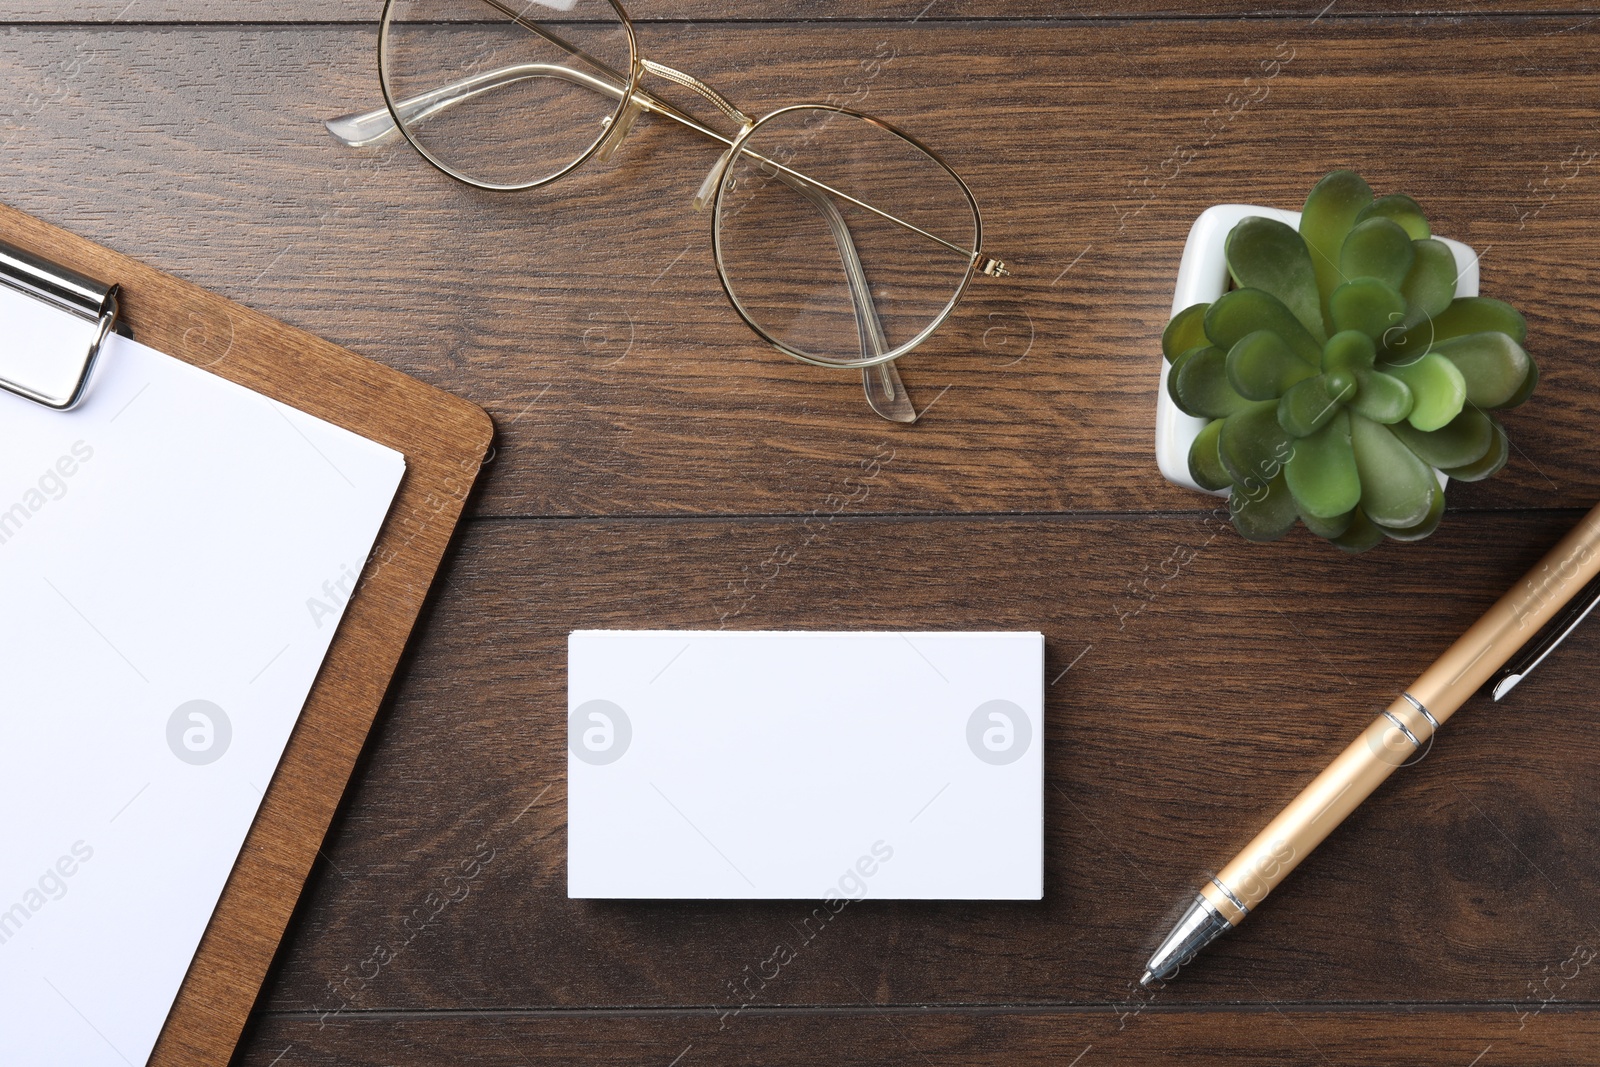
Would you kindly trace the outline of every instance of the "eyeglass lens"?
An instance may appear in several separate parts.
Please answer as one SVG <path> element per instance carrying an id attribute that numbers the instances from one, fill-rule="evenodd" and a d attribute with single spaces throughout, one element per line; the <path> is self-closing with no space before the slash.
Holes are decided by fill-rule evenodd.
<path id="1" fill-rule="evenodd" d="M 829 365 L 856 366 L 899 353 L 917 342 L 943 318 L 968 279 L 978 221 L 963 186 L 943 165 L 910 141 L 876 123 L 825 107 L 800 107 L 763 119 L 729 167 L 718 202 L 717 239 L 720 266 L 731 297 L 750 323 L 771 340 L 800 357 Z"/>
<path id="2" fill-rule="evenodd" d="M 520 188 L 550 179 L 581 161 L 605 136 L 618 111 L 632 55 L 627 28 L 616 8 L 605 0 L 390 0 L 385 12 L 380 70 L 385 92 L 412 143 L 440 167 L 473 183 L 500 188 Z"/>

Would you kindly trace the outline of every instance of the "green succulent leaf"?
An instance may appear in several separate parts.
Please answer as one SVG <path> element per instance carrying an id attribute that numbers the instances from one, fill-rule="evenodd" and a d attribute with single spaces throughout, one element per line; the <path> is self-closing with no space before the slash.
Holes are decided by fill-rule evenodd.
<path id="1" fill-rule="evenodd" d="M 1466 381 L 1462 373 L 1451 360 L 1435 351 L 1407 363 L 1384 365 L 1382 373 L 1398 379 L 1410 387 L 1416 401 L 1408 417 L 1411 424 L 1420 431 L 1432 431 L 1444 427 L 1460 413 L 1467 399 Z M 1378 516 L 1372 515 L 1375 521 L 1381 521 Z"/>
<path id="2" fill-rule="evenodd" d="M 1321 302 L 1310 254 L 1304 241 L 1294 229 L 1278 221 L 1252 216 L 1241 220 L 1230 232 L 1225 243 L 1225 254 L 1230 273 L 1240 289 L 1255 288 L 1270 293 L 1289 309 L 1318 342 L 1326 338 Z"/>
<path id="3" fill-rule="evenodd" d="M 1350 170 L 1337 170 L 1328 174 L 1313 188 L 1306 201 L 1299 225 L 1299 230 L 1309 249 L 1321 299 L 1325 304 L 1336 287 L 1346 280 L 1339 271 L 1340 252 L 1346 237 L 1360 212 L 1374 201 L 1371 189 L 1359 175 Z"/>
<path id="4" fill-rule="evenodd" d="M 1397 287 L 1406 279 L 1416 259 L 1413 240 L 1399 224 L 1386 218 L 1371 218 L 1355 225 L 1345 239 L 1340 252 L 1340 269 L 1343 276 L 1352 280 L 1365 277 L 1375 278 Z"/>
<path id="5" fill-rule="evenodd" d="M 1211 305 L 1204 318 L 1204 332 L 1211 343 L 1227 352 L 1246 335 L 1262 330 L 1275 333 L 1285 341 L 1293 351 L 1313 367 L 1320 365 L 1322 346 L 1306 329 L 1289 309 L 1273 295 L 1261 289 L 1245 288 L 1229 291 Z"/>
<path id="6" fill-rule="evenodd" d="M 1330 518 L 1320 518 L 1301 511 L 1300 516 L 1301 520 L 1310 532 L 1319 537 L 1330 540 L 1334 540 L 1345 535 L 1350 528 L 1357 512 L 1353 510 L 1343 515 Z"/>
<path id="7" fill-rule="evenodd" d="M 1436 468 L 1446 469 L 1470 466 L 1487 456 L 1495 441 L 1493 423 L 1489 416 L 1477 409 L 1468 407 L 1446 426 L 1434 431 L 1424 432 L 1404 423 L 1392 427 L 1391 432 L 1425 462 Z"/>
<path id="8" fill-rule="evenodd" d="M 1236 392 L 1250 400 L 1276 400 L 1290 386 L 1315 374 L 1315 370 L 1302 359 L 1276 334 L 1266 330 L 1260 330 L 1242 337 L 1228 352 L 1226 366 L 1228 379 Z"/>
<path id="9" fill-rule="evenodd" d="M 1337 547 L 1351 554 L 1363 553 L 1380 544 L 1386 539 L 1383 529 L 1373 522 L 1358 507 L 1352 516 L 1352 520 L 1346 532 L 1331 540 Z"/>
<path id="10" fill-rule="evenodd" d="M 1434 336 L 1437 341 L 1470 333 L 1490 331 L 1504 333 L 1520 344 L 1526 343 L 1527 325 L 1525 317 L 1511 305 L 1497 299 L 1481 297 L 1463 297 L 1457 299 L 1434 319 Z"/>
<path id="11" fill-rule="evenodd" d="M 1399 224 L 1412 239 L 1425 239 L 1431 236 L 1430 226 L 1417 201 L 1404 194 L 1390 194 L 1375 200 L 1359 212 L 1355 220 L 1357 225 L 1371 218 L 1386 218 Z"/>
<path id="12" fill-rule="evenodd" d="M 1433 534 L 1445 512 L 1444 475 L 1468 482 L 1490 477 L 1509 461 L 1510 439 L 1490 410 L 1512 407 L 1528 399 L 1539 383 L 1539 368 L 1524 348 L 1528 323 L 1510 304 L 1488 298 L 1456 296 L 1459 274 L 1450 244 L 1435 238 L 1419 203 L 1402 193 L 1375 199 L 1369 185 L 1352 170 L 1338 170 L 1322 179 L 1307 198 L 1297 231 L 1271 219 L 1248 216 L 1228 233 L 1224 251 L 1233 291 L 1174 313 L 1161 338 L 1170 395 L 1181 411 L 1205 420 L 1186 457 L 1193 482 L 1213 492 L 1228 488 L 1233 523 L 1248 540 L 1276 541 L 1298 522 L 1348 553 L 1364 552 L 1386 540 L 1415 541 Z"/>
<path id="13" fill-rule="evenodd" d="M 1413 412 L 1415 399 L 1411 389 L 1406 383 L 1380 370 L 1365 370 L 1356 372 L 1357 388 L 1356 394 L 1350 402 L 1350 409 L 1375 422 L 1390 425 L 1402 422 Z"/>
<path id="14" fill-rule="evenodd" d="M 1268 542 L 1280 539 L 1290 531 L 1298 517 L 1293 497 L 1286 484 L 1284 476 L 1280 473 L 1269 482 L 1259 483 L 1252 488 L 1235 485 L 1230 500 L 1230 510 L 1234 525 L 1240 534 L 1248 540 L 1259 542 Z"/>
<path id="15" fill-rule="evenodd" d="M 1330 521 L 1352 512 L 1361 499 L 1361 483 L 1355 461 L 1350 428 L 1350 415 L 1341 411 L 1319 431 L 1296 441 L 1285 466 L 1286 482 L 1294 498 L 1299 514 Z"/>
<path id="16" fill-rule="evenodd" d="M 1396 286 L 1376 277 L 1360 277 L 1339 286 L 1329 297 L 1330 318 L 1335 331 L 1357 331 L 1376 341 L 1404 321 L 1406 310 L 1405 299 Z"/>
<path id="17" fill-rule="evenodd" d="M 1433 496 L 1440 491 L 1433 469 L 1420 459 L 1385 426 L 1355 414 L 1351 416 L 1352 443 L 1361 484 L 1360 508 L 1369 519 L 1382 526 L 1395 529 L 1405 529 L 1425 521 L 1433 504 Z"/>
<path id="18" fill-rule="evenodd" d="M 1496 332 L 1480 332 L 1453 338 L 1436 343 L 1432 352 L 1451 361 L 1463 375 L 1466 385 L 1466 397 L 1469 402 L 1482 408 L 1495 408 L 1506 404 L 1515 398 L 1528 377 L 1532 362 L 1523 348 L 1507 334 Z"/>
<path id="19" fill-rule="evenodd" d="M 1353 375 L 1356 371 L 1372 369 L 1375 365 L 1376 351 L 1372 338 L 1359 330 L 1341 330 L 1333 335 L 1326 344 L 1322 353 L 1321 366 L 1325 372 L 1345 372 Z"/>
<path id="20" fill-rule="evenodd" d="M 1507 401 L 1498 407 L 1502 409 L 1514 408 L 1527 401 L 1539 385 L 1540 375 L 1538 364 L 1530 358 L 1528 373 L 1523 383 L 1516 393 Z"/>
<path id="21" fill-rule="evenodd" d="M 1336 371 L 1310 378 L 1293 386 L 1284 393 L 1277 406 L 1276 417 L 1281 429 L 1292 438 L 1304 438 L 1323 428 L 1341 409 L 1344 403 L 1355 394 L 1357 386 L 1353 375 Z"/>
<path id="22" fill-rule="evenodd" d="M 1221 459 L 1220 452 L 1220 435 L 1225 420 L 1217 419 L 1208 423 L 1196 437 L 1190 449 L 1188 460 L 1190 474 L 1196 483 L 1206 490 L 1215 491 L 1227 488 L 1231 483 L 1231 478 Z"/>
<path id="23" fill-rule="evenodd" d="M 1488 478 L 1499 472 L 1506 464 L 1509 458 L 1510 448 L 1509 438 L 1503 426 L 1493 417 L 1489 416 L 1494 435 L 1494 440 L 1486 454 L 1476 462 L 1461 467 L 1447 468 L 1443 472 L 1451 478 L 1459 481 L 1468 482 L 1480 481 Z"/>
<path id="24" fill-rule="evenodd" d="M 1399 287 L 1408 304 L 1407 318 L 1402 324 L 1406 329 L 1442 314 L 1454 300 L 1458 281 L 1457 269 L 1453 253 L 1443 242 L 1432 238 L 1412 242 L 1416 261 Z"/>
<path id="25" fill-rule="evenodd" d="M 1172 401 L 1182 409 L 1182 404 L 1177 393 L 1178 372 L 1185 362 L 1209 346 L 1201 345 L 1190 349 L 1182 353 L 1172 360 L 1166 378 L 1166 389 Z"/>
<path id="26" fill-rule="evenodd" d="M 1409 527 L 1398 529 L 1387 527 L 1380 527 L 1387 538 L 1402 542 L 1413 542 L 1423 540 L 1436 531 L 1442 520 L 1445 509 L 1445 492 L 1437 491 L 1434 495 L 1430 509 L 1427 515 L 1421 522 Z"/>
<path id="27" fill-rule="evenodd" d="M 1183 353 L 1173 360 L 1169 369 L 1166 380 L 1166 387 L 1169 397 L 1178 408 L 1188 414 L 1178 392 L 1179 372 L 1188 360 L 1204 350 L 1205 346 L 1199 346 Z"/>
<path id="28" fill-rule="evenodd" d="M 1354 410 L 1375 421 L 1390 424 L 1406 418 L 1412 410 L 1413 401 L 1409 387 L 1375 369 L 1376 351 L 1373 340 L 1368 334 L 1358 330 L 1342 330 L 1330 339 L 1324 349 L 1323 366 L 1330 378 L 1326 392 L 1329 398 L 1338 396 Z M 1356 387 L 1346 392 L 1344 384 L 1348 380 Z"/>
<path id="29" fill-rule="evenodd" d="M 1169 363 L 1191 348 L 1204 346 L 1208 343 L 1204 331 L 1204 318 L 1210 303 L 1197 303 L 1178 312 L 1167 325 L 1162 336 L 1163 353 Z"/>
<path id="30" fill-rule="evenodd" d="M 1273 401 L 1249 402 L 1247 407 L 1227 417 L 1220 432 L 1219 449 L 1220 457 L 1232 484 L 1252 492 L 1279 475 L 1293 447 L 1277 419 L 1277 403 Z"/>
<path id="31" fill-rule="evenodd" d="M 1468 334 L 1489 331 L 1504 333 L 1520 344 L 1525 343 L 1527 328 L 1525 318 L 1510 305 L 1498 300 L 1480 297 L 1457 297 L 1439 314 L 1409 328 L 1388 342 L 1387 350 L 1394 357 L 1417 355 L 1439 341 Z"/>
<path id="32" fill-rule="evenodd" d="M 1225 365 L 1227 353 L 1216 347 L 1199 347 L 1183 353 L 1173 365 L 1168 378 L 1169 393 L 1181 411 L 1189 415 L 1207 418 L 1224 418 L 1248 406 L 1249 402 L 1237 394 L 1228 382 Z"/>

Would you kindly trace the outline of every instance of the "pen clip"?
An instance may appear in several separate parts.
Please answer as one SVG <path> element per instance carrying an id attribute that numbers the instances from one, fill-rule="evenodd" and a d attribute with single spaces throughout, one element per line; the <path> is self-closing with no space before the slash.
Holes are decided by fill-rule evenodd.
<path id="1" fill-rule="evenodd" d="M 1600 604 L 1600 576 L 1589 582 L 1555 619 L 1518 653 L 1517 657 L 1494 677 L 1491 690 L 1494 701 L 1498 701 L 1508 694 L 1557 648 Z"/>

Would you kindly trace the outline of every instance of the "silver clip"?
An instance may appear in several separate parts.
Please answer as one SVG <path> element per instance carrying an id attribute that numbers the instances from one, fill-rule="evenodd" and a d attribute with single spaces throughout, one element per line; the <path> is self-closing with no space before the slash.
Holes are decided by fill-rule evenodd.
<path id="1" fill-rule="evenodd" d="M 1560 614 L 1521 651 L 1513 662 L 1501 670 L 1494 678 L 1492 688 L 1493 700 L 1498 701 L 1508 694 L 1557 648 L 1600 604 L 1600 576 L 1589 582 L 1567 605 Z"/>
<path id="2" fill-rule="evenodd" d="M 75 352 L 63 358 L 71 360 L 47 383 L 40 374 L 13 366 L 0 365 L 0 388 L 55 410 L 69 410 L 82 400 L 104 341 L 115 326 L 119 312 L 119 286 L 104 284 L 0 241 L 0 285 L 90 324 L 87 344 L 81 355 Z"/>

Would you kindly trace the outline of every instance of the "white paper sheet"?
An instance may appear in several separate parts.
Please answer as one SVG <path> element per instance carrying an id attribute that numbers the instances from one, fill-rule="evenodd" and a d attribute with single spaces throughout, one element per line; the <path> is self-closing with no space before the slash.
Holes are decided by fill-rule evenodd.
<path id="1" fill-rule="evenodd" d="M 1039 633 L 821 633 L 817 632 L 579 631 L 569 637 L 568 896 L 581 898 L 1038 899 L 1042 896 L 1043 639 Z"/>
<path id="2" fill-rule="evenodd" d="M 64 414 L 0 393 L 0 855 L 0 1058 L 6 1065 L 124 1066 L 146 1063 L 404 473 L 402 455 L 135 343 L 113 337 L 83 406 Z M 0 315 L 0 355 L 9 345 Z"/>

